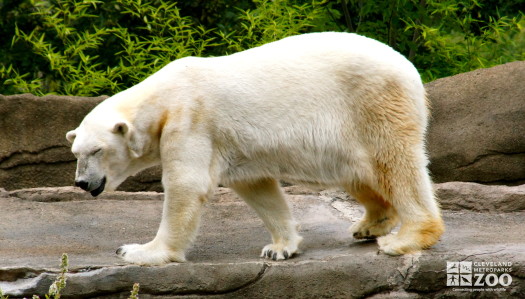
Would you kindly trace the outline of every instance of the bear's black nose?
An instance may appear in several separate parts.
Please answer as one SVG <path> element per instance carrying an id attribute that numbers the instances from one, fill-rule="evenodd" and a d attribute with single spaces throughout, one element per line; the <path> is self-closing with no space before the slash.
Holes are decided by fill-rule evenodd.
<path id="1" fill-rule="evenodd" d="M 84 190 L 87 191 L 88 191 L 88 189 L 89 183 L 85 181 L 75 181 L 75 186 L 79 187 Z"/>

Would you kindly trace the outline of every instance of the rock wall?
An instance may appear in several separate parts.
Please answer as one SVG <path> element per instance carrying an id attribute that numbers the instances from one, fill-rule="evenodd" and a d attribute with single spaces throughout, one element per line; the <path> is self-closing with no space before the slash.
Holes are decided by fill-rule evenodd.
<path id="1" fill-rule="evenodd" d="M 525 60 L 506 64 L 487 69 L 482 69 L 437 80 L 425 85 L 433 107 L 432 118 L 428 135 L 428 145 L 431 163 L 430 169 L 436 182 L 457 181 L 475 182 L 489 184 L 515 184 L 525 183 Z"/>
<path id="2" fill-rule="evenodd" d="M 70 150 L 70 145 L 65 138 L 66 132 L 77 127 L 87 113 L 105 98 L 104 96 L 93 98 L 62 96 L 49 96 L 39 97 L 29 94 L 6 96 L 0 95 L 0 188 L 11 190 L 15 189 L 39 187 L 69 186 L 74 184 L 76 161 Z M 160 173 L 158 169 L 152 169 L 131 178 L 123 185 L 123 189 L 131 191 L 148 190 L 161 191 L 160 178 Z"/>
<path id="3" fill-rule="evenodd" d="M 436 182 L 459 181 L 490 183 L 516 184 L 525 182 L 525 139 L 524 135 L 525 121 L 525 62 L 515 62 L 487 69 L 483 69 L 437 80 L 426 85 L 429 98 L 432 104 L 433 115 L 428 134 L 428 147 L 431 162 L 430 169 Z M 0 187 L 8 190 L 37 187 L 69 186 L 74 183 L 75 159 L 70 152 L 70 146 L 64 137 L 66 132 L 77 127 L 86 114 L 106 97 L 89 98 L 58 96 L 37 97 L 29 94 L 8 96 L 0 96 Z M 119 189 L 130 191 L 161 191 L 160 168 L 153 168 L 127 180 Z"/>
<path id="4" fill-rule="evenodd" d="M 83 116 L 104 98 L 85 98 L 52 96 L 38 97 L 28 94 L 23 95 L 5 96 L 0 95 L 0 186 L 9 189 L 42 186 L 58 186 L 71 185 L 73 181 L 75 168 L 75 157 L 70 153 L 68 142 L 63 138 L 66 131 L 78 125 Z"/>

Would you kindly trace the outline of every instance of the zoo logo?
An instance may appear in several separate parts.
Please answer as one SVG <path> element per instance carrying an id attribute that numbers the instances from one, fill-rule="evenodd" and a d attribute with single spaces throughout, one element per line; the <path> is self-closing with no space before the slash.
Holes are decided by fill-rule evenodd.
<path id="1" fill-rule="evenodd" d="M 470 261 L 454 262 L 447 261 L 447 286 L 467 286 L 482 287 L 484 286 L 493 287 L 499 284 L 504 287 L 509 286 L 512 282 L 512 277 L 508 272 L 512 272 L 512 263 L 486 262 L 474 262 Z"/>

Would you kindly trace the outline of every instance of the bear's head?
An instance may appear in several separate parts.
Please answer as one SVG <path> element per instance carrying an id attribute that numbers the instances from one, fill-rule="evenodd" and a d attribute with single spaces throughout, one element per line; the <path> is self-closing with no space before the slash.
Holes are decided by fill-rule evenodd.
<path id="1" fill-rule="evenodd" d="M 66 138 L 72 145 L 72 152 L 77 159 L 77 167 L 75 179 L 75 185 L 86 191 L 90 192 L 92 196 L 97 196 L 105 190 L 110 191 L 114 190 L 129 176 L 134 174 L 141 169 L 137 168 L 136 162 L 143 154 L 145 141 L 135 129 L 132 124 L 125 120 L 98 119 L 98 120 L 86 117 L 79 127 L 67 133 Z"/>

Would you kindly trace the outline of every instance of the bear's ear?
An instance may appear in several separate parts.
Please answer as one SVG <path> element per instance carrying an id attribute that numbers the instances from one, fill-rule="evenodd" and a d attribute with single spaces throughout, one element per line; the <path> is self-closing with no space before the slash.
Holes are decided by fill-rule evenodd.
<path id="1" fill-rule="evenodd" d="M 129 126 L 126 122 L 120 121 L 115 124 L 112 130 L 113 133 L 117 134 L 126 135 L 126 134 L 129 130 Z"/>
<path id="2" fill-rule="evenodd" d="M 66 137 L 67 140 L 72 144 L 76 136 L 76 134 L 75 130 L 74 130 L 67 132 Z"/>
<path id="3" fill-rule="evenodd" d="M 142 156 L 145 151 L 147 146 L 145 138 L 142 138 L 140 132 L 137 132 L 131 125 L 124 121 L 118 121 L 114 126 L 112 130 L 113 133 L 122 135 L 127 141 L 129 150 L 131 154 L 134 158 L 138 158 Z"/>

